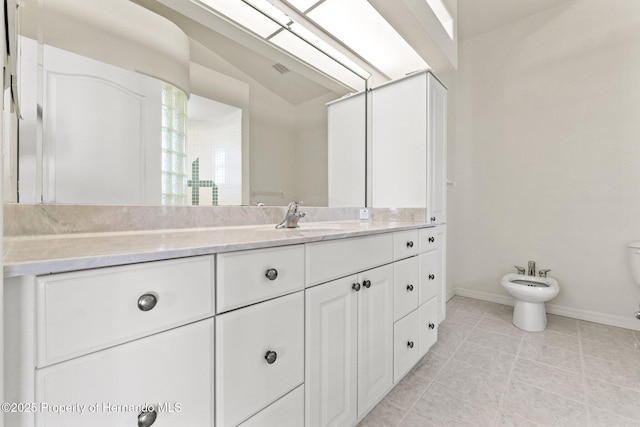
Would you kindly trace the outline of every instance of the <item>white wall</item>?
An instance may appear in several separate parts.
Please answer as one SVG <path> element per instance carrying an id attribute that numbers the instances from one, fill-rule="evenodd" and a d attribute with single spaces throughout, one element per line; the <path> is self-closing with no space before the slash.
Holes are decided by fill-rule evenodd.
<path id="1" fill-rule="evenodd" d="M 513 264 L 526 266 L 527 260 L 534 260 L 560 282 L 561 292 L 549 307 L 559 313 L 640 329 L 640 323 L 632 317 L 640 301 L 640 289 L 631 280 L 625 244 L 640 239 L 640 0 L 576 0 L 459 44 L 459 67 L 452 95 L 455 99 L 455 131 L 450 140 L 449 178 L 458 184 L 449 191 L 449 257 L 451 268 L 450 282 L 462 293 L 500 300 L 507 295 L 499 284 L 502 275 L 514 271 Z"/>

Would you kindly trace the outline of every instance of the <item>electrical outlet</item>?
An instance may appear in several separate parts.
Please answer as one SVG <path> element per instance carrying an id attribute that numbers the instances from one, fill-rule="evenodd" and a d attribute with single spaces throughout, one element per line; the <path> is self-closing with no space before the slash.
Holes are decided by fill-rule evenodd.
<path id="1" fill-rule="evenodd" d="M 363 208 L 365 209 L 360 209 L 360 215 L 359 213 L 360 220 L 369 220 L 370 218 L 370 213 L 369 209 Z"/>

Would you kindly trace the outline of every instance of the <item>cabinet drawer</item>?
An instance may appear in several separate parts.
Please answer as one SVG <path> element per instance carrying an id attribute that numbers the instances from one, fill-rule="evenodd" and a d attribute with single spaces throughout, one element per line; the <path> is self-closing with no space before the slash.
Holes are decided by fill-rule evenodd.
<path id="1" fill-rule="evenodd" d="M 394 262 L 394 320 L 398 320 L 419 306 L 419 261 L 418 256 Z"/>
<path id="2" fill-rule="evenodd" d="M 282 297 L 221 315 L 216 317 L 216 423 L 219 427 L 236 425 L 267 406 L 302 383 L 304 376 L 304 292 L 300 292 Z"/>
<path id="3" fill-rule="evenodd" d="M 405 317 L 398 321 L 394 325 L 394 383 L 396 383 L 416 364 L 419 359 L 419 322 L 418 310 L 415 310 Z"/>
<path id="4" fill-rule="evenodd" d="M 437 249 L 439 246 L 439 239 L 437 235 L 437 229 L 434 227 L 430 228 L 424 228 L 419 230 L 419 253 L 425 253 Z"/>
<path id="5" fill-rule="evenodd" d="M 36 425 L 43 427 L 96 427 L 135 426 L 140 411 L 145 404 L 157 405 L 157 419 L 154 425 L 173 426 L 213 426 L 213 319 L 207 319 L 199 322 L 42 369 L 36 370 L 36 401 L 51 405 L 84 405 L 84 412 L 80 415 L 77 411 L 58 413 L 52 410 L 35 411 Z"/>
<path id="6" fill-rule="evenodd" d="M 299 245 L 264 249 L 218 254 L 216 279 L 217 289 L 217 312 L 219 313 L 289 293 L 304 289 L 304 245 Z"/>
<path id="7" fill-rule="evenodd" d="M 419 347 L 420 351 L 419 357 L 423 357 L 434 343 L 437 341 L 438 319 L 438 301 L 436 297 L 434 297 L 419 308 L 419 325 L 420 343 Z"/>
<path id="8" fill-rule="evenodd" d="M 420 266 L 419 281 L 420 285 L 419 294 L 419 304 L 422 304 L 436 296 L 440 288 L 441 279 L 440 275 L 439 264 L 438 251 L 432 251 L 419 255 L 419 262 Z"/>
<path id="9" fill-rule="evenodd" d="M 306 285 L 311 286 L 382 265 L 393 261 L 393 238 L 392 233 L 378 235 L 322 242 L 308 244 L 306 251 Z"/>
<path id="10" fill-rule="evenodd" d="M 214 315 L 213 255 L 179 260 L 148 263 L 122 267 L 106 268 L 38 277 L 37 310 L 37 366 L 41 367 L 147 335 Z M 157 302 L 155 306 L 146 305 L 147 311 L 142 311 L 144 295 L 147 304 L 154 298 Z"/>
<path id="11" fill-rule="evenodd" d="M 406 230 L 408 231 L 397 232 L 393 233 L 394 260 L 398 260 L 418 254 L 419 244 L 419 235 L 418 230 Z"/>
<path id="12" fill-rule="evenodd" d="M 299 427 L 304 426 L 304 386 L 300 385 L 294 390 L 289 393 L 240 425 L 242 427 Z"/>

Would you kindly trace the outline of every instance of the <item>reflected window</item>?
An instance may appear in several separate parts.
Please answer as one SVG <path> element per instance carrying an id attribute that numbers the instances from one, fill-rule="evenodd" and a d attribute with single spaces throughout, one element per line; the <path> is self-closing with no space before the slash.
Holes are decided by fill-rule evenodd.
<path id="1" fill-rule="evenodd" d="M 187 97 L 183 91 L 163 82 L 162 87 L 162 194 L 161 200 L 163 205 L 187 205 L 187 166 L 186 143 L 186 131 Z"/>
<path id="2" fill-rule="evenodd" d="M 188 182 L 188 205 L 242 205 L 242 110 L 238 108 L 224 104 L 192 94 L 188 102 L 188 118 L 187 123 L 188 145 L 188 160 L 190 167 L 190 174 Z"/>

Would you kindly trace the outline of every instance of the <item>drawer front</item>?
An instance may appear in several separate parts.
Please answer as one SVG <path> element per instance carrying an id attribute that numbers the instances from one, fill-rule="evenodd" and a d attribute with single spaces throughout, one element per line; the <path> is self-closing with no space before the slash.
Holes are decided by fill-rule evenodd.
<path id="1" fill-rule="evenodd" d="M 392 233 L 378 235 L 307 244 L 306 253 L 306 285 L 311 286 L 389 263 L 393 261 L 393 237 Z"/>
<path id="2" fill-rule="evenodd" d="M 38 277 L 37 312 L 37 366 L 41 367 L 138 338 L 147 335 L 214 315 L 214 256 L 201 257 L 100 269 Z"/>
<path id="3" fill-rule="evenodd" d="M 269 406 L 240 425 L 242 427 L 299 427 L 304 426 L 304 386 L 300 385 L 294 390 Z"/>
<path id="4" fill-rule="evenodd" d="M 394 263 L 394 320 L 398 320 L 417 308 L 419 304 L 419 261 L 418 257 L 412 257 Z"/>
<path id="5" fill-rule="evenodd" d="M 420 266 L 419 281 L 420 285 L 419 294 L 419 305 L 423 304 L 438 294 L 440 287 L 441 279 L 439 271 L 439 262 L 438 251 L 432 251 L 419 255 L 419 262 Z"/>
<path id="6" fill-rule="evenodd" d="M 423 357 L 437 340 L 438 320 L 438 299 L 435 297 L 419 307 L 419 325 L 420 343 L 419 347 L 420 351 L 419 357 Z"/>
<path id="7" fill-rule="evenodd" d="M 432 227 L 433 228 L 424 228 L 419 230 L 419 253 L 425 253 L 437 249 L 439 246 L 439 239 L 437 235 L 436 228 Z"/>
<path id="8" fill-rule="evenodd" d="M 416 255 L 418 254 L 419 246 L 419 230 L 406 230 L 408 231 L 397 232 L 393 233 L 394 249 L 394 260 L 398 260 Z"/>
<path id="9" fill-rule="evenodd" d="M 419 322 L 418 310 L 415 310 L 407 316 L 398 321 L 394 325 L 394 384 L 403 378 L 406 373 L 419 361 Z"/>
<path id="10" fill-rule="evenodd" d="M 214 324 L 213 319 L 207 319 L 199 322 L 42 369 L 36 370 L 36 401 L 51 406 L 56 405 L 71 405 L 69 411 L 58 413 L 52 409 L 35 411 L 36 425 L 42 427 L 96 427 L 135 426 L 141 409 L 147 404 L 156 405 L 157 419 L 154 425 L 163 426 L 213 426 L 213 344 Z"/>
<path id="11" fill-rule="evenodd" d="M 216 279 L 217 289 L 217 312 L 219 313 L 296 291 L 304 289 L 304 245 L 299 245 L 264 249 L 218 254 Z"/>
<path id="12" fill-rule="evenodd" d="M 216 423 L 220 426 L 229 426 L 236 425 L 267 406 L 302 383 L 304 378 L 304 292 L 300 292 L 282 297 L 228 313 L 216 317 Z"/>

